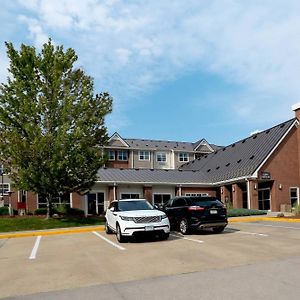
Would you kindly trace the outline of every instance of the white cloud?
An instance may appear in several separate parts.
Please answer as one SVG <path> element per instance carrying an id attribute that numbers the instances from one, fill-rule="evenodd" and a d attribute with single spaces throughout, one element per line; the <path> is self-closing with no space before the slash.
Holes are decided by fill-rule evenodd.
<path id="1" fill-rule="evenodd" d="M 192 70 L 202 70 L 214 73 L 228 81 L 245 87 L 249 96 L 241 95 L 243 99 L 231 99 L 230 107 L 242 120 L 255 112 L 255 117 L 262 118 L 265 109 L 269 109 L 271 115 L 275 117 L 300 98 L 300 86 L 298 82 L 300 77 L 300 2 L 291 0 L 240 1 L 228 0 L 221 1 L 191 0 L 187 2 L 179 0 L 161 1 L 133 1 L 109 0 L 105 1 L 89 0 L 82 1 L 68 0 L 33 0 L 18 2 L 30 13 L 30 17 L 21 17 L 27 25 L 30 36 L 36 45 L 41 44 L 51 35 L 58 42 L 75 48 L 79 55 L 82 64 L 103 87 L 113 91 L 124 100 L 131 94 L 149 89 L 158 82 L 170 80 Z M 116 108 L 121 110 L 125 107 L 118 103 Z"/>

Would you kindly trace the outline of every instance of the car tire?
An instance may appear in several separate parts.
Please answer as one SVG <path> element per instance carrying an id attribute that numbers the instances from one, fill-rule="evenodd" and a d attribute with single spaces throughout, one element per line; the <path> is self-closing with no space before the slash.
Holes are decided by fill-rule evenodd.
<path id="1" fill-rule="evenodd" d="M 184 235 L 188 234 L 190 230 L 189 227 L 188 221 L 184 218 L 180 220 L 179 225 L 179 231 Z"/>
<path id="2" fill-rule="evenodd" d="M 116 236 L 119 243 L 123 243 L 126 242 L 127 238 L 122 235 L 121 230 L 119 224 L 117 224 L 116 229 Z"/>
<path id="3" fill-rule="evenodd" d="M 111 229 L 109 227 L 107 221 L 105 223 L 105 230 L 106 234 L 112 234 L 113 233 Z"/>
<path id="4" fill-rule="evenodd" d="M 213 230 L 214 233 L 220 233 L 224 231 L 225 227 L 223 226 L 219 227 L 214 227 Z"/>
<path id="5" fill-rule="evenodd" d="M 170 233 L 162 233 L 160 236 L 160 240 L 167 240 L 169 237 Z"/>

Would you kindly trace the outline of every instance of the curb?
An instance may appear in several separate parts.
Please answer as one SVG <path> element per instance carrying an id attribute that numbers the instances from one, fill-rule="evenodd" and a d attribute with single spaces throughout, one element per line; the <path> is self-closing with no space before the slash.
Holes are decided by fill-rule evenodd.
<path id="1" fill-rule="evenodd" d="M 55 235 L 66 234 L 79 233 L 95 231 L 104 231 L 105 229 L 103 225 L 98 225 L 100 226 L 97 226 L 85 228 L 84 227 L 68 229 L 50 230 L 34 231 L 14 233 L 0 234 L 0 239 L 13 238 L 27 237 L 36 236 L 46 236 Z"/>
<path id="2" fill-rule="evenodd" d="M 273 217 L 233 217 L 228 220 L 229 223 L 242 222 L 248 222 L 265 221 L 269 221 L 282 222 L 297 223 L 299 222 L 300 224 L 300 219 L 283 218 Z"/>

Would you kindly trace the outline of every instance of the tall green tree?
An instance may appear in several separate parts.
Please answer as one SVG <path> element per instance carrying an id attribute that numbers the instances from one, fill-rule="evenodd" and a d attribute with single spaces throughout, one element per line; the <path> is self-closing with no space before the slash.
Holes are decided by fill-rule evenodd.
<path id="1" fill-rule="evenodd" d="M 97 171 L 104 164 L 103 150 L 102 146 L 107 142 L 108 136 L 104 121 L 105 116 L 112 111 L 112 99 L 108 93 L 94 94 L 93 79 L 85 73 L 82 69 L 73 67 L 78 57 L 73 49 L 68 49 L 64 52 L 63 46 L 54 46 L 50 39 L 43 47 L 39 54 L 33 46 L 22 45 L 19 51 L 15 49 L 12 43 L 6 43 L 8 57 L 10 61 L 9 76 L 6 83 L 0 84 L 0 157 L 16 188 L 20 190 L 32 191 L 46 198 L 49 217 L 49 209 L 53 198 L 58 195 L 73 192 L 82 193 L 90 188 L 96 180 Z"/>

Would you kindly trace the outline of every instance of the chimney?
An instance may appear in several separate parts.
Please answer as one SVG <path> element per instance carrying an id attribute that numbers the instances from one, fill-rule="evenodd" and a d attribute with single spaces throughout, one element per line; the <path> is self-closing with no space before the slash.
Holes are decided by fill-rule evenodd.
<path id="1" fill-rule="evenodd" d="M 292 104 L 292 109 L 295 113 L 295 117 L 299 119 L 297 120 L 300 120 L 300 102 L 297 103 L 293 105 Z"/>

